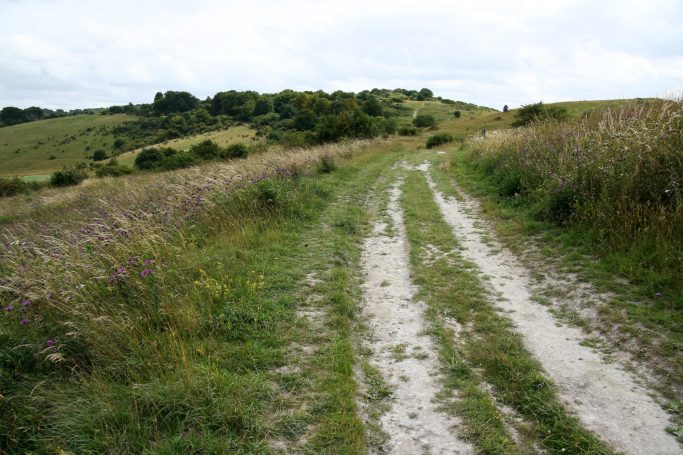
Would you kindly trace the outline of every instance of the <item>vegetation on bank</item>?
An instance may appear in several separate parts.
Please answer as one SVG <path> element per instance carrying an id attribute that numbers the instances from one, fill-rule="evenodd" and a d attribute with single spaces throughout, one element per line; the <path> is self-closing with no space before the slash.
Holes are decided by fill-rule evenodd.
<path id="1" fill-rule="evenodd" d="M 297 360 L 301 373 L 280 371 L 289 343 L 306 341 L 314 332 L 295 317 L 296 300 L 302 298 L 297 287 L 312 264 L 306 255 L 317 217 L 348 183 L 349 172 L 327 172 L 350 156 L 365 153 L 368 143 L 348 143 L 311 149 L 258 155 L 228 166 L 219 164 L 127 181 L 125 192 L 117 185 L 89 188 L 89 196 L 46 206 L 6 226 L 0 260 L 2 313 L 0 320 L 0 449 L 45 453 L 64 451 L 135 453 L 152 450 L 168 453 L 199 451 L 269 453 L 269 439 L 296 438 L 306 433 L 310 450 L 317 451 L 346 446 L 353 452 L 364 446 L 364 429 L 355 411 L 349 320 L 353 315 L 346 258 L 360 234 L 357 201 L 367 187 L 364 179 L 353 180 L 356 194 L 342 210 L 330 213 L 335 220 L 316 257 L 324 271 L 333 266 L 327 288 L 320 289 L 333 305 L 330 317 L 333 334 L 316 340 L 317 350 L 308 367 L 303 358 Z M 306 413 L 286 400 L 312 393 Z M 376 174 L 383 168 L 377 163 L 367 168 Z M 333 365 L 328 369 L 313 368 L 317 364 Z M 316 176 L 319 165 L 326 173 Z M 289 406 L 297 413 L 282 412 Z"/>
<path id="2" fill-rule="evenodd" d="M 683 105 L 679 102 L 651 101 L 595 113 L 571 122 L 543 122 L 529 128 L 504 131 L 485 139 L 472 140 L 468 146 L 471 157 L 479 169 L 497 183 L 502 196 L 514 198 L 522 205 L 532 205 L 540 218 L 560 224 L 582 227 L 590 231 L 605 249 L 625 252 L 643 265 L 643 270 L 656 270 L 660 278 L 653 286 L 664 285 L 681 290 L 683 263 L 683 162 L 680 158 L 680 151 L 683 147 Z M 683 309 L 683 302 L 677 302 L 676 306 Z"/>

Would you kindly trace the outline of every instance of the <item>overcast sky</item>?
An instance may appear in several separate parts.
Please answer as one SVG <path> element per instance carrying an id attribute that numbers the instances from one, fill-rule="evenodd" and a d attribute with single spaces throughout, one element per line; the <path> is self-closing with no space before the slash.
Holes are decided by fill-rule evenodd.
<path id="1" fill-rule="evenodd" d="M 404 1 L 348 0 L 335 2 L 298 0 L 260 1 L 168 0 L 164 1 L 0 0 L 0 106 L 71 108 L 107 106 L 114 104 L 151 102 L 156 91 L 187 90 L 201 98 L 229 89 L 275 92 L 285 89 L 358 91 L 375 87 L 419 89 L 426 86 L 440 96 L 495 107 L 546 101 L 664 96 L 679 93 L 683 87 L 683 0 L 554 0 Z"/>

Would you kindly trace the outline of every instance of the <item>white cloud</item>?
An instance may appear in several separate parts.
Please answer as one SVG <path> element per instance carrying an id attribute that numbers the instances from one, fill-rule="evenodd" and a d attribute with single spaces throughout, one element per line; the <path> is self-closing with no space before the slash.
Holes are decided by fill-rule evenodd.
<path id="1" fill-rule="evenodd" d="M 664 95 L 679 88 L 683 77 L 683 36 L 679 31 L 683 8 L 677 0 L 577 1 L 435 1 L 419 2 L 398 0 L 327 2 L 297 1 L 138 1 L 78 2 L 74 0 L 0 1 L 0 105 L 62 107 L 69 108 L 151 101 L 156 91 L 187 90 L 202 98 L 220 90 L 247 89 L 270 92 L 288 89 L 362 90 L 377 87 L 431 88 L 439 95 L 497 107 L 539 101 Z"/>

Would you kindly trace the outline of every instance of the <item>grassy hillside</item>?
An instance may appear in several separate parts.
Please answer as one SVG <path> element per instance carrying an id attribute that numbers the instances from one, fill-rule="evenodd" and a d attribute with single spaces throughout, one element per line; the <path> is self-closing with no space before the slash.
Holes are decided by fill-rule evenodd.
<path id="1" fill-rule="evenodd" d="M 108 153 L 112 153 L 115 137 L 111 132 L 112 128 L 132 119 L 129 115 L 120 114 L 116 115 L 79 115 L 38 121 L 0 128 L 0 176 L 47 176 L 52 172 L 65 166 L 87 161 L 95 150 L 102 149 Z"/>
<path id="2" fill-rule="evenodd" d="M 222 130 L 209 132 L 171 140 L 155 145 L 155 147 L 170 147 L 178 150 L 187 151 L 191 146 L 206 140 L 210 140 L 216 143 L 223 148 L 235 143 L 243 143 L 248 144 L 253 143 L 257 140 L 256 135 L 256 131 L 245 125 L 241 125 Z M 116 157 L 119 163 L 133 167 L 135 158 L 142 148 L 124 153 Z"/>

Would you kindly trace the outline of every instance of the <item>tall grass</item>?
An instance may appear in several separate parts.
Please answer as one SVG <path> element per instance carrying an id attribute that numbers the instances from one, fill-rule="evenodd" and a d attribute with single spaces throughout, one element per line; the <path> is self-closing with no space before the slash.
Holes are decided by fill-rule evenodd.
<path id="1" fill-rule="evenodd" d="M 538 216 L 561 225 L 570 225 L 584 229 L 606 249 L 627 255 L 644 270 L 655 270 L 667 284 L 682 289 L 683 275 L 683 105 L 682 101 L 647 100 L 588 114 L 579 119 L 560 123 L 554 122 L 541 123 L 525 128 L 497 132 L 484 139 L 471 140 L 469 144 L 470 156 L 476 165 L 496 182 L 502 195 L 533 206 Z"/>
<path id="2" fill-rule="evenodd" d="M 0 228 L 0 298 L 3 313 L 0 319 L 0 452 L 57 452 L 63 447 L 100 453 L 116 448 L 122 453 L 139 453 L 150 440 L 169 453 L 188 452 L 195 446 L 223 453 L 237 450 L 230 435 L 247 439 L 250 454 L 263 452 L 263 428 L 259 439 L 249 442 L 260 422 L 255 417 L 264 399 L 272 393 L 262 377 L 249 374 L 250 364 L 274 362 L 281 330 L 275 322 L 288 307 L 286 302 L 262 298 L 265 278 L 260 270 L 246 270 L 254 261 L 228 251 L 216 258 L 187 258 L 213 236 L 230 232 L 232 249 L 256 241 L 276 220 L 303 218 L 325 193 L 313 185 L 296 186 L 299 176 L 315 172 L 322 159 L 329 161 L 344 159 L 366 148 L 369 142 L 352 142 L 309 149 L 261 154 L 236 163 L 214 164 L 173 173 L 108 180 L 99 185 L 46 193 L 37 199 L 14 198 L 15 207 Z M 162 441 L 169 434 L 181 439 Z M 209 434 L 225 435 L 213 440 Z M 234 260 L 223 264 L 223 256 Z"/>

